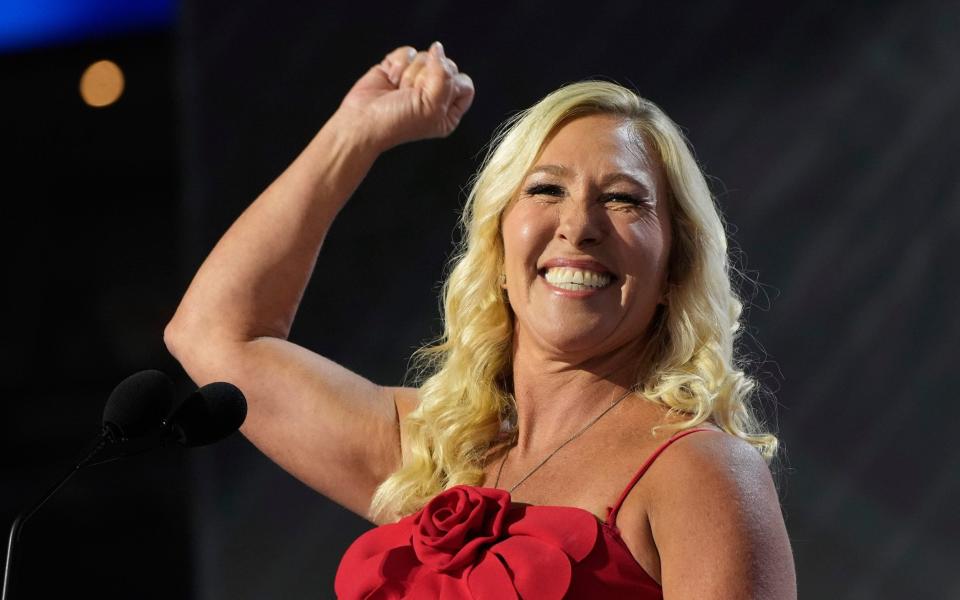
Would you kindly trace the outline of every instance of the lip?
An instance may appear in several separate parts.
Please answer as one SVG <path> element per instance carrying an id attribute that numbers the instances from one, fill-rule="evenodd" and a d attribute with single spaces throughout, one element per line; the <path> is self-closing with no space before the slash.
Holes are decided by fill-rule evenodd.
<path id="1" fill-rule="evenodd" d="M 586 258 L 574 258 L 556 257 L 548 260 L 538 267 L 538 273 L 542 275 L 550 268 L 561 267 L 573 268 L 591 271 L 608 275 L 614 280 L 618 278 L 611 270 L 601 263 L 595 260 Z"/>
<path id="2" fill-rule="evenodd" d="M 611 270 L 601 263 L 593 259 L 557 257 L 545 261 L 538 269 L 538 277 L 548 288 L 553 294 L 573 298 L 582 298 L 598 294 L 609 288 L 613 288 L 613 284 L 618 278 Z M 611 284 L 605 287 L 597 289 L 569 290 L 554 286 L 546 279 L 545 274 L 548 268 L 563 267 L 587 270 L 607 275 L 611 278 Z"/>

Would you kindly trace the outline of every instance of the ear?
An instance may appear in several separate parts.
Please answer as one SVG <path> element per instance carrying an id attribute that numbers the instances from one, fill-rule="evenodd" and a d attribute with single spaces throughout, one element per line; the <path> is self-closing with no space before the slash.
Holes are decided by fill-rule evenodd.
<path id="1" fill-rule="evenodd" d="M 665 306 L 669 306 L 669 302 L 671 293 L 674 287 L 669 281 L 666 281 L 662 288 L 661 294 L 658 300 L 658 304 Z"/>

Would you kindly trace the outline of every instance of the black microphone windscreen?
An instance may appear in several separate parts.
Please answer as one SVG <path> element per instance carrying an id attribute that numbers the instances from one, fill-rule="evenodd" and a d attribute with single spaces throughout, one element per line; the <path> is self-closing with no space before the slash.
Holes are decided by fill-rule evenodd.
<path id="1" fill-rule="evenodd" d="M 166 374 L 157 370 L 145 370 L 131 375 L 117 385 L 107 400 L 103 414 L 103 423 L 117 427 L 124 437 L 133 439 L 159 429 L 163 419 L 169 411 L 175 394 L 174 384 Z"/>
<path id="2" fill-rule="evenodd" d="M 236 386 L 225 382 L 215 382 L 203 386 L 190 395 L 176 408 L 168 419 L 168 423 L 176 433 L 181 444 L 191 447 L 205 445 L 221 440 L 235 431 L 241 426 L 246 416 L 247 407 L 245 397 Z"/>

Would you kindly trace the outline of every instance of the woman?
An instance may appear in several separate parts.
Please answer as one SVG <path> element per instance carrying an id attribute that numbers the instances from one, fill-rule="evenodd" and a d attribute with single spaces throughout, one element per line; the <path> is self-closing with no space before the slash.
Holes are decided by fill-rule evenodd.
<path id="1" fill-rule="evenodd" d="M 652 104 L 611 83 L 587 82 L 563 88 L 510 121 L 497 137 L 471 192 L 464 216 L 466 236 L 444 289 L 445 333 L 441 342 L 418 353 L 427 378 L 419 389 L 381 387 L 285 340 L 328 227 L 380 153 L 406 141 L 450 135 L 473 100 L 473 85 L 436 43 L 426 52 L 400 47 L 363 75 L 302 154 L 237 220 L 203 263 L 164 335 L 169 348 L 198 384 L 226 378 L 245 390 L 250 406 L 243 433 L 273 460 L 322 494 L 381 525 L 363 536 L 347 551 L 337 576 L 337 595 L 353 597 L 792 598 L 796 593 L 791 551 L 767 463 L 776 451 L 776 438 L 762 431 L 745 401 L 754 383 L 737 368 L 732 348 L 741 309 L 729 281 L 724 230 L 701 174 L 676 127 Z"/>

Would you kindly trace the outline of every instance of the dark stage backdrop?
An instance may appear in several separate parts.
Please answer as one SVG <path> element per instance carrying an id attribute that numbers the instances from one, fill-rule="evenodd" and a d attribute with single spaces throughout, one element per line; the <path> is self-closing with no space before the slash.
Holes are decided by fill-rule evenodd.
<path id="1" fill-rule="evenodd" d="M 3 269 L 2 330 L 0 337 L 0 501 L 4 557 L 8 528 L 16 513 L 35 501 L 73 466 L 100 429 L 102 408 L 112 388 L 130 373 L 152 367 L 176 374 L 177 365 L 164 349 L 161 332 L 181 292 L 177 198 L 180 191 L 175 83 L 175 39 L 169 30 L 145 32 L 0 56 L 2 153 L 0 214 Z M 185 455 L 173 448 L 119 462 L 91 467 L 79 473 L 27 523 L 22 533 L 16 574 L 20 584 L 9 600 L 72 597 L 127 598 L 190 598 L 195 561 L 191 557 L 191 489 Z M 114 60 L 126 74 L 125 91 L 115 105 L 98 110 L 85 105 L 78 92 L 80 75 L 91 62 L 106 58 Z"/>
<path id="2" fill-rule="evenodd" d="M 603 76 L 638 88 L 686 129 L 729 221 L 740 268 L 761 284 L 744 286 L 751 301 L 744 344 L 768 390 L 763 410 L 783 441 L 779 480 L 803 598 L 959 598 L 960 448 L 952 439 L 960 420 L 956 361 L 960 187 L 955 167 L 960 153 L 960 8 L 957 2 L 812 2 L 785 4 L 737 1 L 474 4 L 425 2 L 402 4 L 185 1 L 173 35 L 130 41 L 169 82 L 154 91 L 136 121 L 115 123 L 110 131 L 128 131 L 131 152 L 99 155 L 88 152 L 91 134 L 66 138 L 48 123 L 49 144 L 15 128 L 28 168 L 14 197 L 29 220 L 9 220 L 7 337 L 3 345 L 8 414 L 4 420 L 3 515 L 41 488 L 98 421 L 102 399 L 117 380 L 140 367 L 159 366 L 186 378 L 162 352 L 161 330 L 198 264 L 230 223 L 304 146 L 358 76 L 400 43 L 424 47 L 437 38 L 478 87 L 474 106 L 451 138 L 403 146 L 384 155 L 333 226 L 294 328 L 292 339 L 383 384 L 401 384 L 410 352 L 439 331 L 438 288 L 468 182 L 496 125 L 565 82 Z M 189 454 L 170 452 L 81 480 L 51 511 L 32 552 L 58 552 L 31 576 L 51 589 L 80 591 L 100 580 L 69 564 L 68 553 L 83 555 L 88 571 L 105 559 L 122 566 L 135 593 L 114 584 L 103 597 L 181 597 L 199 600 L 329 597 L 340 554 L 368 525 L 298 483 L 237 436 L 218 446 Z M 119 165 L 140 202 L 114 202 L 83 211 L 94 197 L 77 167 Z M 95 533 L 112 542 L 80 542 L 76 514 L 105 523 Z M 20 81 L 34 82 L 39 59 L 36 54 L 9 62 Z M 41 122 L 42 109 L 24 103 L 21 114 Z M 57 60 L 75 59 L 66 48 Z"/>

